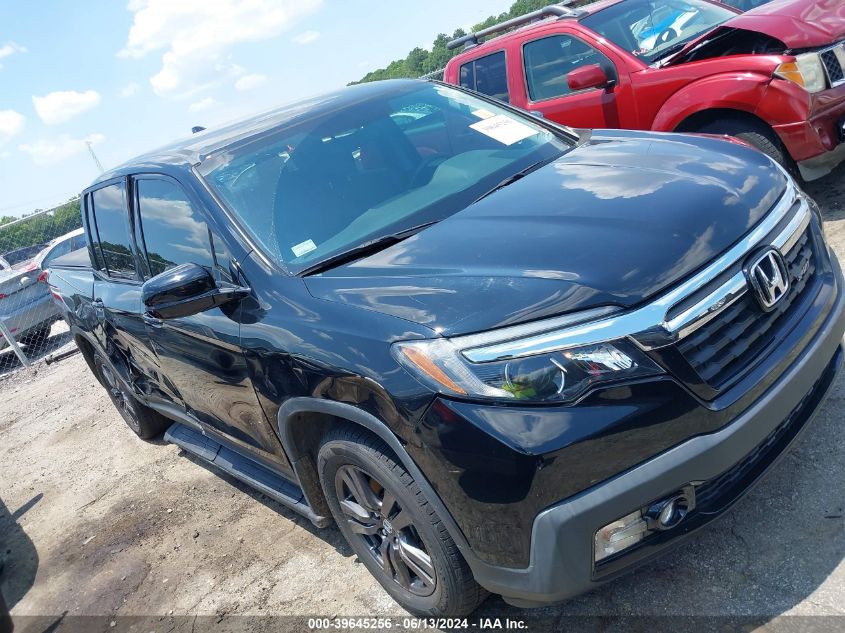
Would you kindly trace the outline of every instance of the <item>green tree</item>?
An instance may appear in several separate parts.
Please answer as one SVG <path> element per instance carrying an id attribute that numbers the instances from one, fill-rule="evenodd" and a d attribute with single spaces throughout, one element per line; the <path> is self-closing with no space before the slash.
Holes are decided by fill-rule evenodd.
<path id="1" fill-rule="evenodd" d="M 411 50 L 404 59 L 394 61 L 384 68 L 371 71 L 354 84 L 387 79 L 406 78 L 414 78 L 443 69 L 451 58 L 459 53 L 460 49 L 449 51 L 446 46 L 449 41 L 467 35 L 461 28 L 455 30 L 451 38 L 443 33 L 439 34 L 434 41 L 430 51 L 418 47 Z M 497 15 L 492 15 L 472 28 L 474 32 L 542 8 L 550 4 L 550 0 L 516 0 L 507 12 Z"/>
<path id="2" fill-rule="evenodd" d="M 24 217 L 24 219 L 7 216 L 0 218 L 0 254 L 25 247 L 48 242 L 55 238 L 74 230 L 82 226 L 79 198 L 75 198 L 47 213 L 41 213 L 35 212 Z"/>

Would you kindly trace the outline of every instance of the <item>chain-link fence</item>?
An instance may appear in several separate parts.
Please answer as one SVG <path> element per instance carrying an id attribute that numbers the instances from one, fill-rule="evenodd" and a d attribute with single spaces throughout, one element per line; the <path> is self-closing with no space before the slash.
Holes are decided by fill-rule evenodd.
<path id="1" fill-rule="evenodd" d="M 78 199 L 72 199 L 65 204 L 50 210 L 37 212 L 20 219 L 2 218 L 0 226 L 0 377 L 41 360 L 65 346 L 72 345 L 72 339 L 50 294 L 45 272 L 53 260 L 85 245 Z"/>

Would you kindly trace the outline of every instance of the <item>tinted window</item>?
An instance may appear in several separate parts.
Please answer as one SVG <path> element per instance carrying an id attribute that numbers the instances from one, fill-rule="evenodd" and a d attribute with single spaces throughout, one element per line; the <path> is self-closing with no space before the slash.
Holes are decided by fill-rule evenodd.
<path id="1" fill-rule="evenodd" d="M 73 251 L 86 247 L 86 242 L 84 234 L 80 235 L 75 235 L 69 238 L 63 240 L 54 246 L 45 256 L 41 264 L 42 269 L 48 268 L 54 260 Z"/>
<path id="2" fill-rule="evenodd" d="M 505 102 L 509 102 L 509 95 L 507 83 L 506 54 L 502 51 L 472 61 L 461 66 L 460 73 L 460 86 L 474 90 Z"/>
<path id="3" fill-rule="evenodd" d="M 86 194 L 84 198 L 84 211 L 86 215 L 88 230 L 91 237 L 91 241 L 89 246 L 94 268 L 98 270 L 105 271 L 105 264 L 103 263 L 101 250 L 100 250 L 97 236 L 93 210 L 93 204 L 91 194 Z"/>
<path id="4" fill-rule="evenodd" d="M 43 260 L 41 265 L 42 269 L 46 269 L 57 258 L 70 253 L 71 251 L 71 240 L 64 240 L 52 248 Z"/>
<path id="5" fill-rule="evenodd" d="M 37 254 L 47 246 L 47 242 L 38 244 L 14 250 L 3 254 L 3 257 L 10 266 L 14 267 L 19 264 L 24 263 L 36 256 Z"/>
<path id="6" fill-rule="evenodd" d="M 124 183 L 107 186 L 92 193 L 93 210 L 105 271 L 111 276 L 125 278 L 136 278 L 136 268 L 131 245 Z"/>
<path id="7" fill-rule="evenodd" d="M 589 65 L 600 65 L 609 77 L 615 76 L 615 68 L 607 57 L 578 38 L 567 35 L 560 35 L 529 42 L 524 47 L 524 63 L 529 95 L 532 101 L 537 101 L 564 96 L 570 93 L 567 76 L 572 70 Z"/>
<path id="8" fill-rule="evenodd" d="M 136 183 L 141 228 L 151 275 L 155 276 L 182 263 L 194 263 L 212 269 L 214 262 L 211 252 L 208 229 L 206 223 L 193 207 L 188 197 L 178 184 L 169 180 L 157 179 L 140 179 Z"/>
<path id="9" fill-rule="evenodd" d="M 71 244 L 70 251 L 78 250 L 87 246 L 86 239 L 84 233 L 82 234 L 76 235 L 71 238 Z"/>
<path id="10" fill-rule="evenodd" d="M 253 141 L 219 151 L 199 167 L 205 178 L 268 253 L 296 273 L 370 240 L 448 217 L 464 208 L 503 179 L 531 165 L 553 160 L 571 146 L 568 140 L 539 125 L 533 117 L 522 116 L 454 88 L 439 84 L 408 84 L 343 107 L 328 108 Z"/>

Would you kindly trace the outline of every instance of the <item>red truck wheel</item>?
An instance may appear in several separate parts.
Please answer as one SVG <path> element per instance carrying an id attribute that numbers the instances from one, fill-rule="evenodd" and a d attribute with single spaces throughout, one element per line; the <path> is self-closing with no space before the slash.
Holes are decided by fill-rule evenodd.
<path id="1" fill-rule="evenodd" d="M 721 135 L 725 134 L 741 139 L 764 153 L 787 169 L 793 174 L 797 174 L 796 165 L 773 130 L 764 124 L 749 120 L 729 118 L 714 121 L 699 128 L 696 132 Z"/>

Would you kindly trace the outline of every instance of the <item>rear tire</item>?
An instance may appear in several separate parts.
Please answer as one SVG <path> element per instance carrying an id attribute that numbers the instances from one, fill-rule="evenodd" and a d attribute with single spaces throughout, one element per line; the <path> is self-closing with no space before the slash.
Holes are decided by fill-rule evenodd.
<path id="1" fill-rule="evenodd" d="M 362 429 L 339 427 L 329 432 L 318 452 L 318 472 L 328 504 L 341 532 L 360 560 L 397 603 L 414 615 L 425 617 L 463 617 L 474 611 L 488 595 L 476 582 L 468 566 L 442 522 L 416 482 L 384 444 Z"/>
<path id="2" fill-rule="evenodd" d="M 171 423 L 168 419 L 138 401 L 121 379 L 117 376 L 110 363 L 103 358 L 99 353 L 95 353 L 93 360 L 100 381 L 105 388 L 112 402 L 129 427 L 142 439 L 149 440 L 160 436 L 168 427 Z"/>
<path id="3" fill-rule="evenodd" d="M 714 121 L 696 130 L 701 133 L 733 136 L 746 142 L 773 159 L 793 174 L 797 174 L 797 166 L 786 150 L 774 131 L 767 125 L 750 120 L 746 120 L 738 118 L 726 118 Z"/>

